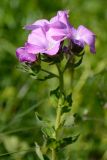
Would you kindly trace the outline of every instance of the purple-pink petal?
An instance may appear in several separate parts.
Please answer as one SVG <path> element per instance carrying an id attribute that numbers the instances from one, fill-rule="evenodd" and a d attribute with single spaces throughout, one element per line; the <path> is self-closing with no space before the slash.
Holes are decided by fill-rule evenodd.
<path id="1" fill-rule="evenodd" d="M 45 53 L 49 55 L 53 55 L 57 54 L 58 51 L 60 46 L 60 41 L 57 41 L 52 38 L 50 31 L 45 32 L 43 28 L 41 27 L 37 29 L 32 31 L 30 35 L 28 37 L 28 44 L 27 42 L 26 46 L 28 53 L 38 54 L 39 53 Z"/>
<path id="2" fill-rule="evenodd" d="M 80 48 L 84 48 L 85 44 L 89 45 L 91 53 L 95 53 L 95 34 L 89 30 L 85 27 L 81 25 L 76 29 L 70 24 L 68 19 L 69 17 L 68 11 L 64 10 L 66 11 L 59 11 L 58 10 L 57 15 L 50 19 L 50 21 L 46 20 L 47 19 L 38 20 L 32 24 L 30 25 L 25 26 L 25 29 L 30 30 L 31 30 L 31 32 L 28 37 L 27 44 L 26 42 L 25 47 L 18 48 L 16 52 L 16 54 L 20 61 L 23 62 L 27 61 L 32 62 L 36 60 L 36 54 L 40 53 L 44 53 L 50 55 L 54 55 L 58 53 L 60 46 L 61 41 L 62 41 L 66 39 L 71 39 L 72 44 L 73 44 L 80 47 Z"/>
<path id="3" fill-rule="evenodd" d="M 37 21 L 31 26 L 28 26 L 28 28 L 30 27 L 32 28 L 30 29 L 34 29 L 29 35 L 28 38 L 28 42 L 27 51 L 32 53 L 34 54 L 41 53 L 45 53 L 49 55 L 53 55 L 57 54 L 58 51 L 60 47 L 60 42 L 69 37 L 70 37 L 71 33 L 71 26 L 69 25 L 68 18 L 68 12 L 66 11 L 59 11 L 55 17 L 54 17 L 49 21 L 45 20 L 41 20 Z M 34 26 L 35 24 L 36 26 L 35 30 L 34 28 Z"/>
<path id="4" fill-rule="evenodd" d="M 50 46 L 48 46 L 47 50 L 43 53 L 45 53 L 52 56 L 52 55 L 56 55 L 58 53 L 60 46 L 60 42 L 56 42 L 58 43 L 54 43 L 52 44 L 51 42 Z"/>
<path id="5" fill-rule="evenodd" d="M 65 24 L 67 24 L 68 20 L 68 16 L 69 18 L 68 13 L 67 11 L 58 11 L 56 16 L 52 18 L 51 18 L 50 22 L 53 23 L 51 22 L 55 22 L 59 21 Z"/>
<path id="6" fill-rule="evenodd" d="M 27 52 L 25 47 L 19 47 L 21 48 L 17 48 L 16 53 L 16 55 L 20 62 L 27 62 L 31 63 L 35 61 L 36 61 L 36 55 L 35 55 L 31 53 L 29 53 Z"/>
<path id="7" fill-rule="evenodd" d="M 72 35 L 71 39 L 80 41 L 81 43 L 85 43 L 85 44 L 89 45 L 91 53 L 92 52 L 93 53 L 97 52 L 95 50 L 95 34 L 82 25 L 80 25 L 76 31 L 73 27 L 72 31 Z"/>
<path id="8" fill-rule="evenodd" d="M 62 40 L 66 39 L 67 35 L 67 31 L 64 29 L 62 29 L 50 28 L 46 35 L 47 35 L 48 39 L 48 40 L 52 40 L 61 42 Z"/>
<path id="9" fill-rule="evenodd" d="M 41 19 L 43 20 L 38 20 L 32 24 L 30 25 L 26 25 L 24 28 L 27 30 L 32 30 L 36 29 L 40 27 L 44 27 L 44 28 L 46 32 L 49 28 L 49 21 L 45 19 Z"/>
<path id="10" fill-rule="evenodd" d="M 71 36 L 71 26 L 68 20 L 68 11 L 58 11 L 56 16 L 50 19 L 52 20 L 49 21 L 45 19 L 39 20 L 38 20 L 32 24 L 30 25 L 25 26 L 25 29 L 30 30 L 35 30 L 41 27 L 43 27 L 44 31 L 46 32 L 53 29 L 53 35 L 55 36 L 62 35 L 62 33 L 65 37 L 69 37 L 70 34 Z M 61 39 L 62 41 L 62 38 Z"/>
<path id="11" fill-rule="evenodd" d="M 38 45 L 34 44 L 27 43 L 26 45 L 26 49 L 28 53 L 36 54 L 41 53 L 45 51 L 45 48 L 40 47 L 42 46 L 36 46 Z"/>
<path id="12" fill-rule="evenodd" d="M 47 43 L 46 34 L 42 27 L 38 28 L 32 31 L 30 35 L 29 33 L 28 39 L 28 43 L 31 44 L 35 45 L 41 48 L 42 49 L 44 49 L 46 47 Z"/>
<path id="13" fill-rule="evenodd" d="M 52 36 L 58 36 L 62 35 L 66 38 L 69 38 L 71 35 L 71 28 L 72 28 L 71 24 L 70 24 L 68 19 L 69 15 L 68 16 L 68 11 L 58 11 L 56 16 L 54 17 L 50 20 L 51 24 L 51 30 L 53 30 L 54 35 Z M 52 25 L 55 24 L 56 24 L 56 26 Z"/>
<path id="14" fill-rule="evenodd" d="M 66 29 L 67 26 L 62 22 L 58 21 L 50 23 L 50 28 L 48 29 L 52 28 L 57 29 Z"/>

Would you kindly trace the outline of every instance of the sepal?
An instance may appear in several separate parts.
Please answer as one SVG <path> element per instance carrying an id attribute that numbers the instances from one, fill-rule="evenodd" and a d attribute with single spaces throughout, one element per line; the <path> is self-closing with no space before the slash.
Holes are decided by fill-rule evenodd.
<path id="1" fill-rule="evenodd" d="M 37 79 L 38 79 L 38 75 L 40 71 L 41 67 L 40 65 L 36 65 L 35 70 L 31 69 L 33 68 L 33 65 L 31 64 L 25 63 L 22 63 L 16 67 L 21 70 L 23 72 L 25 72 L 31 76 L 32 78 Z"/>

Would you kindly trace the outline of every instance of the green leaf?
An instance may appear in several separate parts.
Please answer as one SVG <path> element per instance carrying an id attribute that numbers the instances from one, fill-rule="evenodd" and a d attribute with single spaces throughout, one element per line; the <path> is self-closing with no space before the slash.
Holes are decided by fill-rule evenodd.
<path id="1" fill-rule="evenodd" d="M 82 117 L 77 113 L 76 113 L 72 116 L 74 116 L 74 122 L 78 124 L 79 123 L 82 121 Z"/>
<path id="2" fill-rule="evenodd" d="M 31 65 L 31 69 L 36 73 L 37 73 L 41 70 L 41 66 L 39 62 L 35 62 L 37 63 L 34 63 Z"/>
<path id="3" fill-rule="evenodd" d="M 19 69 L 23 72 L 25 72 L 29 74 L 32 78 L 37 79 L 39 71 L 40 70 L 36 71 L 36 67 L 34 72 L 32 69 L 32 65 L 30 64 L 24 63 L 22 63 L 16 67 Z"/>
<path id="4" fill-rule="evenodd" d="M 80 54 L 76 54 L 76 56 L 80 57 L 84 57 L 83 56 L 85 53 L 85 51 L 81 52 Z"/>
<path id="5" fill-rule="evenodd" d="M 59 100 L 60 95 L 59 86 L 54 90 L 50 91 L 50 96 L 51 96 L 55 95 L 57 99 L 58 98 Z"/>
<path id="6" fill-rule="evenodd" d="M 67 103 L 68 101 L 69 106 L 73 105 L 72 104 L 72 93 L 70 93 L 66 98 Z"/>
<path id="7" fill-rule="evenodd" d="M 42 131 L 46 137 L 54 138 L 54 135 L 55 131 L 53 127 L 51 126 L 45 126 L 47 127 L 43 127 L 42 130 Z"/>
<path id="8" fill-rule="evenodd" d="M 52 74 L 48 74 L 50 75 L 45 76 L 42 78 L 38 78 L 38 80 L 43 81 L 56 77 Z"/>
<path id="9" fill-rule="evenodd" d="M 47 145 L 50 149 L 54 148 L 54 149 L 58 147 L 58 143 L 57 143 L 56 139 L 52 138 L 48 138 L 47 141 Z"/>
<path id="10" fill-rule="evenodd" d="M 41 127 L 48 127 L 50 125 L 50 121 L 42 118 L 41 114 L 40 116 L 38 112 L 35 112 L 37 122 L 38 122 Z"/>
<path id="11" fill-rule="evenodd" d="M 50 121 L 47 119 L 42 118 L 42 116 L 37 112 L 35 112 L 37 122 L 39 122 L 43 128 L 52 128 L 52 126 L 51 121 Z"/>
<path id="12" fill-rule="evenodd" d="M 44 159 L 45 160 L 51 160 L 45 155 L 43 155 Z"/>
<path id="13" fill-rule="evenodd" d="M 64 98 L 65 99 L 65 103 L 63 107 L 62 106 L 62 110 L 61 114 L 69 112 L 71 110 L 72 102 L 72 93 L 71 93 Z"/>
<path id="14" fill-rule="evenodd" d="M 72 144 L 72 143 L 76 142 L 79 136 L 80 135 L 77 135 L 75 136 L 63 138 L 62 140 L 57 141 L 56 139 L 52 138 L 48 138 L 47 141 L 47 146 L 51 149 L 52 148 L 57 149 L 61 149 L 67 146 L 68 145 Z"/>
<path id="15" fill-rule="evenodd" d="M 63 148 L 70 144 L 71 144 L 77 141 L 77 140 L 79 136 L 80 135 L 75 135 L 77 136 L 63 138 L 60 142 L 59 140 L 59 144 L 58 148 Z"/>
<path id="16" fill-rule="evenodd" d="M 43 121 L 43 119 L 39 114 L 38 112 L 35 112 L 36 117 L 37 121 Z"/>
<path id="17" fill-rule="evenodd" d="M 66 113 L 70 111 L 71 111 L 71 106 L 64 106 L 63 108 L 62 106 L 61 114 Z"/>
<path id="18" fill-rule="evenodd" d="M 75 68 L 79 66 L 80 66 L 81 62 L 82 64 L 83 57 L 83 55 L 78 62 L 74 64 L 73 65 L 74 69 Z"/>
<path id="19" fill-rule="evenodd" d="M 36 117 L 37 121 L 41 124 L 41 130 L 44 135 L 47 141 L 48 136 L 50 138 L 54 138 L 55 136 L 55 130 L 50 121 L 42 118 L 36 111 L 35 115 L 36 113 Z"/>
<path id="20" fill-rule="evenodd" d="M 36 148 L 36 153 L 40 160 L 45 160 L 40 149 L 40 146 L 36 143 L 35 142 Z"/>

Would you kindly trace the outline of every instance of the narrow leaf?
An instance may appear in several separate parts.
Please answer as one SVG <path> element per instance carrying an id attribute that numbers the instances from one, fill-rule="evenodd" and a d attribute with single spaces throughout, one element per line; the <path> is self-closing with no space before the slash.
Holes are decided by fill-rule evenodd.
<path id="1" fill-rule="evenodd" d="M 79 135 L 75 135 L 77 136 L 63 138 L 59 143 L 59 148 L 61 148 L 66 147 L 66 146 L 75 142 L 76 142 L 77 138 L 78 140 Z"/>
<path id="2" fill-rule="evenodd" d="M 45 155 L 43 155 L 44 159 L 45 160 L 51 160 Z"/>
<path id="3" fill-rule="evenodd" d="M 52 148 L 56 149 L 54 148 L 57 148 L 58 144 L 56 140 L 57 139 L 52 138 L 48 138 L 47 141 L 47 145 L 50 149 Z"/>
<path id="4" fill-rule="evenodd" d="M 72 104 L 72 93 L 70 93 L 66 98 L 67 103 L 68 101 L 69 106 L 73 105 Z"/>
<path id="5" fill-rule="evenodd" d="M 53 138 L 54 137 L 54 133 L 55 131 L 53 127 L 51 126 L 48 127 L 48 126 L 44 127 L 42 129 L 43 134 L 47 137 Z"/>
<path id="6" fill-rule="evenodd" d="M 71 106 L 64 106 L 63 108 L 62 106 L 61 114 L 66 113 L 70 111 L 71 111 Z"/>
<path id="7" fill-rule="evenodd" d="M 58 99 L 60 96 L 59 86 L 54 90 L 50 91 L 50 96 L 55 95 Z"/>
<path id="8" fill-rule="evenodd" d="M 45 160 L 40 149 L 40 146 L 36 143 L 35 142 L 36 148 L 36 153 L 38 156 L 40 160 Z"/>
<path id="9" fill-rule="evenodd" d="M 74 68 L 78 67 L 82 62 L 83 58 L 83 55 L 78 62 L 74 64 L 73 65 Z"/>

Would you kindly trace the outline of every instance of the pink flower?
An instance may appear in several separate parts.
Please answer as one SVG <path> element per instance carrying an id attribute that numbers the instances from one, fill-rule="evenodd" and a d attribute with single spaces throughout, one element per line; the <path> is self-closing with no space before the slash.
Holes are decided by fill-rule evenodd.
<path id="1" fill-rule="evenodd" d="M 17 48 L 16 53 L 16 55 L 20 62 L 31 62 L 29 63 L 36 61 L 36 55 L 32 54 L 33 53 L 28 53 L 26 49 L 26 47 L 19 47 L 21 48 Z"/>
<path id="2" fill-rule="evenodd" d="M 40 53 L 44 53 L 50 55 L 54 55 L 58 52 L 60 45 L 60 41 L 55 41 L 57 40 L 52 39 L 51 34 L 49 31 L 45 32 L 44 28 L 40 27 L 36 29 L 31 32 L 31 34 L 29 34 L 27 44 L 26 46 L 28 54 L 29 53 L 37 54 Z"/>
<path id="3" fill-rule="evenodd" d="M 53 39 L 58 41 L 62 41 L 62 40 L 66 39 L 66 38 L 71 36 L 71 27 L 72 27 L 69 22 L 68 19 L 69 16 L 67 11 L 58 11 L 56 16 L 50 19 L 50 21 L 48 21 L 45 19 L 39 20 L 30 25 L 25 26 L 25 29 L 30 30 L 35 30 L 40 27 L 43 27 L 45 32 L 48 32 L 48 36 L 50 34 Z"/>
<path id="4" fill-rule="evenodd" d="M 90 47 L 90 51 L 93 53 L 95 53 L 95 34 L 89 30 L 85 27 L 81 25 L 76 29 L 70 24 L 68 19 L 69 17 L 68 12 L 66 11 L 58 11 L 56 16 L 50 19 L 50 21 L 49 21 L 45 19 L 39 20 L 30 25 L 25 26 L 25 29 L 30 30 L 31 30 L 31 32 L 28 36 L 28 38 L 27 42 L 24 47 L 19 48 L 16 50 L 16 54 L 18 58 L 21 62 L 34 62 L 36 59 L 36 55 L 39 53 L 50 55 L 50 56 L 55 55 L 57 54 L 60 48 L 61 41 L 67 39 L 71 40 L 70 44 L 72 49 L 72 53 L 73 51 L 74 53 L 82 51 L 86 44 Z"/>
<path id="5" fill-rule="evenodd" d="M 97 52 L 95 50 L 95 34 L 82 25 L 80 25 L 77 29 L 77 30 L 73 28 L 72 29 L 72 36 L 70 38 L 75 45 L 76 43 L 76 45 L 81 47 L 84 48 L 85 44 L 89 45 L 91 53 L 92 52 L 93 53 Z"/>

